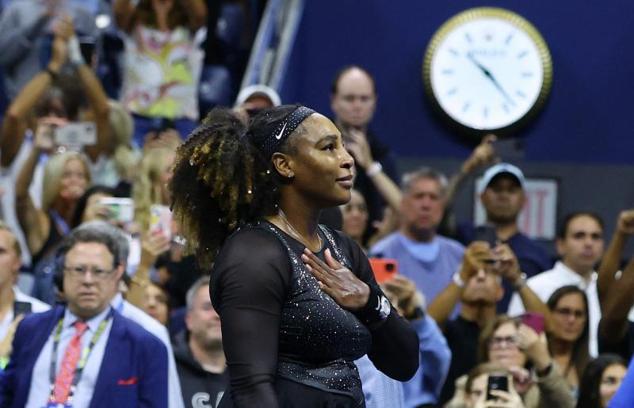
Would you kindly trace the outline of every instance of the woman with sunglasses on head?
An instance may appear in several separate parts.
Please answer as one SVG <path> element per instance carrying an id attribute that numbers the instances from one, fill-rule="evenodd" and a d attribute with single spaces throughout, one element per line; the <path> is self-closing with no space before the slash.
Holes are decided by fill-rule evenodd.
<path id="1" fill-rule="evenodd" d="M 412 377 L 418 366 L 418 340 L 416 334 L 391 306 L 374 279 L 368 261 L 360 247 L 344 235 L 317 223 L 321 209 L 343 204 L 349 200 L 355 163 L 343 146 L 341 134 L 330 120 L 306 107 L 286 105 L 261 112 L 245 127 L 235 115 L 225 110 L 213 110 L 178 152 L 171 185 L 174 211 L 203 266 L 208 267 L 214 262 L 211 285 L 213 303 L 220 316 L 231 385 L 219 407 L 267 407 L 290 406 L 315 407 L 361 407 L 365 406 L 359 377 L 353 361 L 366 353 L 380 371 L 401 382 Z"/>
<path id="2" fill-rule="evenodd" d="M 575 397 L 578 392 L 580 378 L 590 358 L 588 351 L 589 332 L 588 315 L 588 302 L 585 292 L 577 286 L 569 285 L 560 288 L 553 293 L 547 302 L 554 323 L 552 329 L 548 334 L 548 342 L 550 351 L 557 366 L 568 383 Z"/>

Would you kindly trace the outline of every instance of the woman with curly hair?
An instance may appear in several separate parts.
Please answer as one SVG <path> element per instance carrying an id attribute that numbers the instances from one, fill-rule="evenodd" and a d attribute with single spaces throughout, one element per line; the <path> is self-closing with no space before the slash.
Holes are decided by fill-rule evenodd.
<path id="1" fill-rule="evenodd" d="M 221 318 L 223 337 L 231 384 L 219 407 L 265 407 L 292 406 L 315 407 L 363 407 L 364 403 L 360 380 L 353 361 L 367 353 L 376 367 L 392 378 L 402 381 L 412 378 L 418 366 L 418 342 L 416 334 L 391 306 L 374 279 L 367 259 L 360 247 L 342 234 L 317 223 L 321 209 L 343 204 L 349 200 L 353 182 L 354 162 L 343 146 L 341 134 L 329 119 L 304 106 L 282 106 L 258 113 L 247 128 L 229 111 L 213 110 L 178 151 L 171 187 L 174 210 L 184 229 L 187 239 L 204 267 L 213 266 L 210 285 L 213 304 Z"/>

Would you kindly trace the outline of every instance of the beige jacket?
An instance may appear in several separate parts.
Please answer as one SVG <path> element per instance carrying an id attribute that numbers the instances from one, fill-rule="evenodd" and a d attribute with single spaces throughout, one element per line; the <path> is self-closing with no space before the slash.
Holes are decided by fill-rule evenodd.
<path id="1" fill-rule="evenodd" d="M 534 383 L 522 397 L 525 408 L 574 408 L 575 402 L 567 383 L 556 367 L 553 367 L 547 375 L 543 377 L 534 377 Z M 456 390 L 454 396 L 445 406 L 445 408 L 467 408 L 466 399 L 465 388 L 467 376 L 463 375 L 456 380 Z"/>

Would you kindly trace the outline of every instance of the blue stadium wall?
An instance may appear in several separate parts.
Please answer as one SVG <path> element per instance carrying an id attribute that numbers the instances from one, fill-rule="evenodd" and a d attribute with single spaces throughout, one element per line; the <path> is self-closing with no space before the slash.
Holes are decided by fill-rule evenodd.
<path id="1" fill-rule="evenodd" d="M 282 88 L 283 99 L 287 102 L 300 102 L 330 114 L 328 94 L 331 79 L 339 67 L 348 64 L 358 64 L 367 68 L 376 78 L 379 97 L 378 108 L 372 127 L 402 157 L 463 159 L 472 147 L 464 139 L 456 137 L 434 114 L 424 92 L 421 74 L 422 58 L 427 44 L 436 29 L 451 16 L 467 8 L 479 6 L 498 6 L 517 12 L 535 25 L 548 43 L 553 58 L 554 84 L 546 107 L 532 124 L 519 133 L 525 141 L 525 161 L 533 162 L 628 165 L 634 163 L 634 1 L 614 0 L 607 2 L 572 0 L 544 1 L 515 0 L 482 2 L 459 0 L 306 0 L 305 11 Z"/>
<path id="2" fill-rule="evenodd" d="M 552 177 L 559 181 L 558 217 L 572 211 L 590 209 L 602 215 L 606 222 L 606 237 L 611 236 L 617 214 L 621 209 L 634 207 L 634 2 L 625 0 L 603 2 L 584 0 L 515 0 L 482 2 L 461 0 L 306 0 L 306 7 L 281 92 L 284 102 L 302 102 L 330 115 L 329 89 L 332 76 L 343 65 L 358 64 L 367 68 L 376 78 L 379 97 L 378 108 L 372 127 L 384 141 L 389 143 L 400 157 L 401 171 L 423 164 L 431 165 L 448 173 L 455 172 L 474 146 L 453 133 L 433 112 L 424 92 L 421 71 L 423 54 L 432 35 L 443 22 L 464 9 L 481 6 L 498 6 L 517 12 L 535 25 L 548 43 L 553 60 L 554 80 L 549 100 L 540 115 L 520 133 L 525 149 L 523 159 L 517 162 L 529 177 Z M 473 184 L 468 184 L 458 196 L 455 211 L 458 219 L 469 220 L 473 213 Z M 552 242 L 544 241 L 543 245 L 554 255 Z M 630 243 L 628 254 L 634 249 L 634 243 Z"/>

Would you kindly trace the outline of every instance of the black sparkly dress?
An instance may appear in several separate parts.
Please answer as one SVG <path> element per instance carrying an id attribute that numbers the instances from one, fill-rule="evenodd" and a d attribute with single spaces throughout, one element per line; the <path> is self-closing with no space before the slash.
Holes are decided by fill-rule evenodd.
<path id="1" fill-rule="evenodd" d="M 317 281 L 304 266 L 300 258 L 305 246 L 270 223 L 264 221 L 242 228 L 227 240 L 217 259 L 212 272 L 211 291 L 212 301 L 221 318 L 224 347 L 231 383 L 219 407 L 267 407 L 337 408 L 365 406 L 359 376 L 353 361 L 368 353 L 375 366 L 389 376 L 402 381 L 412 377 L 418 366 L 418 339 L 415 332 L 393 309 L 380 313 L 381 291 L 375 281 L 365 254 L 352 240 L 337 232 L 321 227 L 320 232 L 324 245 L 318 255 L 323 261 L 325 248 L 330 248 L 332 255 L 369 285 L 371 290 L 370 300 L 364 309 L 353 313 L 342 308 L 319 288 Z"/>

